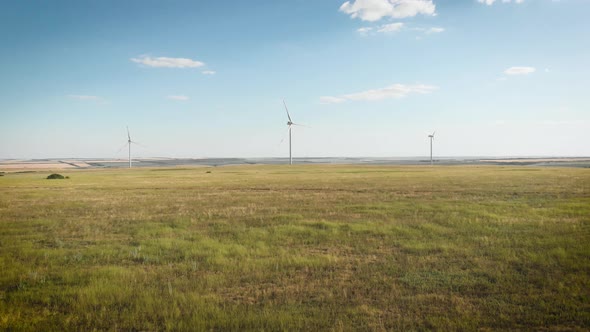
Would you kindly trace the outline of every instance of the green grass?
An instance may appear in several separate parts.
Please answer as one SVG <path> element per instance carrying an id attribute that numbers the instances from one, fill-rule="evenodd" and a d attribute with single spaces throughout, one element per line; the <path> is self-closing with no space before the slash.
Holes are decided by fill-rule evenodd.
<path id="1" fill-rule="evenodd" d="M 7 173 L 0 180 L 0 330 L 268 330 L 514 330 L 590 330 L 590 171 L 586 169 L 509 167 L 265 166 L 234 166 L 218 168 L 192 168 L 67 171 L 68 181 L 46 181 L 47 173 Z"/>

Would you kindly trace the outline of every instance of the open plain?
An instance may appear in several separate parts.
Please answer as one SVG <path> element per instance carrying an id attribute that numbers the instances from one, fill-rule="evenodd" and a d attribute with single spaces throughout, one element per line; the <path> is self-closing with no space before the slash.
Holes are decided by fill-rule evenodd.
<path id="1" fill-rule="evenodd" d="M 269 330 L 516 330 L 590 330 L 590 171 L 585 168 L 502 166 L 441 166 L 308 165 L 304 166 L 253 165 L 249 166 L 59 170 L 71 179 L 46 181 L 47 172 L 5 173 L 0 180 L 0 330 Z"/>

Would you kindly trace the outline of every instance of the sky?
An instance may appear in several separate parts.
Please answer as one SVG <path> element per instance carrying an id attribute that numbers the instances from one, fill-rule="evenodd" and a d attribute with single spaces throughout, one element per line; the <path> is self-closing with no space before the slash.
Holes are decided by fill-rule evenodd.
<path id="1" fill-rule="evenodd" d="M 590 156 L 590 25 L 588 0 L 250 0 L 233 1 L 75 0 L 2 0 L 0 8 L 0 159 L 79 158 L 126 158 L 127 125 L 132 136 L 134 157 L 288 157 L 287 116 L 283 104 L 284 99 L 294 122 L 305 125 L 293 127 L 293 156 L 298 157 L 387 157 L 428 156 L 429 134 L 435 131 L 434 156 Z"/>

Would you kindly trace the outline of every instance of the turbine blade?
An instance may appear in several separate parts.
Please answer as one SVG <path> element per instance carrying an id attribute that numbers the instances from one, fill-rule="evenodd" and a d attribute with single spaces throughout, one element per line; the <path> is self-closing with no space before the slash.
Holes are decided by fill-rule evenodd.
<path id="1" fill-rule="evenodd" d="M 436 132 L 435 130 L 432 134 L 433 138 L 434 137 Z"/>
<path id="2" fill-rule="evenodd" d="M 287 131 L 287 132 L 283 138 L 281 140 L 279 144 L 280 145 L 287 139 L 289 131 L 291 128 L 291 126 L 288 126 Z"/>
<path id="3" fill-rule="evenodd" d="M 135 141 L 131 141 L 131 144 L 134 144 L 139 146 L 143 148 L 147 148 L 148 147 L 140 143 Z"/>
<path id="4" fill-rule="evenodd" d="M 131 140 L 130 135 L 129 129 L 127 125 L 128 140 L 130 141 Z"/>
<path id="5" fill-rule="evenodd" d="M 127 147 L 129 143 L 126 143 L 118 149 L 116 153 L 116 155 L 120 153 L 123 149 Z"/>
<path id="6" fill-rule="evenodd" d="M 292 120 L 288 111 L 288 110 L 285 100 L 283 100 L 284 105 L 286 112 L 288 116 L 289 121 L 292 122 Z"/>
<path id="7" fill-rule="evenodd" d="M 312 128 L 309 126 L 305 125 L 296 123 L 292 123 L 292 125 L 303 127 L 308 128 Z"/>

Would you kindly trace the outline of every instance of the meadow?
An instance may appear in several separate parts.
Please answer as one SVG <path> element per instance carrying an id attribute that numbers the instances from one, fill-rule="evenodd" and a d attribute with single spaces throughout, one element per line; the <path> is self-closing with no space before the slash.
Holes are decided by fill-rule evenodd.
<path id="1" fill-rule="evenodd" d="M 50 172 L 6 173 L 0 180 L 0 331 L 80 331 L 103 330 L 141 331 L 246 330 L 368 331 L 471 330 L 590 330 L 590 170 L 581 168 L 381 166 L 252 166 L 138 169 L 59 170 L 70 179 L 46 180 Z"/>

